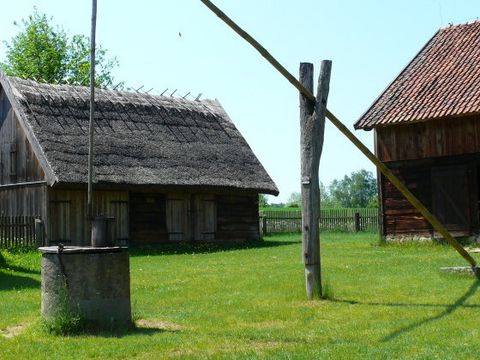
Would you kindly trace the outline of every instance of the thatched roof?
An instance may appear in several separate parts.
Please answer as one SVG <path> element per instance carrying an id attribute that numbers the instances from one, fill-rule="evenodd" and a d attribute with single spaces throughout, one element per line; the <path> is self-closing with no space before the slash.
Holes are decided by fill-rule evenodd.
<path id="1" fill-rule="evenodd" d="M 207 100 L 193 101 L 169 97 L 118 91 L 103 90 L 97 89 L 96 94 L 95 154 L 95 181 L 101 183 L 144 185 L 202 186 L 251 190 L 264 193 L 278 194 L 278 189 L 218 101 Z M 87 183 L 88 130 L 89 114 L 89 87 L 44 84 L 0 75 L 0 83 L 5 90 L 25 129 L 31 133 L 29 139 L 34 142 L 37 156 L 44 157 L 43 164 L 49 168 L 46 172 L 52 178 L 51 183 Z"/>

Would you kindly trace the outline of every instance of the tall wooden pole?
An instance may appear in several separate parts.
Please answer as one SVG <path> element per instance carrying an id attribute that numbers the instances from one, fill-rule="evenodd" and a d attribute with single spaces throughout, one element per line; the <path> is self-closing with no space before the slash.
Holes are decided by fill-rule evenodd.
<path id="1" fill-rule="evenodd" d="M 301 183 L 302 205 L 302 252 L 305 269 L 306 291 L 308 299 L 318 298 L 322 297 L 321 276 L 320 241 L 319 223 L 320 211 L 319 164 L 323 146 L 325 119 L 325 112 L 328 95 L 331 66 L 331 61 L 323 60 L 321 66 L 316 100 L 312 101 L 300 93 L 300 121 L 301 143 Z M 313 64 L 307 63 L 300 63 L 300 83 L 311 92 L 313 92 Z"/>
<path id="2" fill-rule="evenodd" d="M 330 111 L 326 108 L 326 116 L 336 128 L 350 140 L 377 168 L 402 194 L 443 237 L 474 269 L 477 265 L 475 259 L 467 252 L 439 221 L 408 189 L 387 167 L 383 162 L 379 159 Z M 232 20 L 209 0 L 199 0 L 203 3 L 223 21 L 251 45 L 304 96 L 313 101 L 317 101 L 312 92 L 307 89 L 291 74 L 262 46 L 257 41 L 241 28 Z"/>
<path id="3" fill-rule="evenodd" d="M 97 2 L 97 0 L 92 0 L 91 34 L 90 43 L 90 109 L 89 126 L 88 171 L 87 207 L 87 221 L 90 222 L 93 220 L 93 196 L 92 192 L 93 178 L 93 164 L 94 130 L 95 99 L 95 54 L 96 32 Z"/>

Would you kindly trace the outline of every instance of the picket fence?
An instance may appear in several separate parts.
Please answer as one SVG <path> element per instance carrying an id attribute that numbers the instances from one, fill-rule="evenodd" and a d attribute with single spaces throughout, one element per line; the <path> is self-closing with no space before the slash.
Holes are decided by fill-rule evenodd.
<path id="1" fill-rule="evenodd" d="M 378 210 L 375 208 L 345 208 L 343 209 L 321 209 L 319 225 L 321 230 L 331 230 L 352 232 L 365 231 L 377 231 L 378 227 Z M 277 211 L 265 210 L 260 212 L 260 226 L 263 234 L 285 232 L 301 232 L 301 210 Z"/>
<path id="2" fill-rule="evenodd" d="M 0 216 L 0 248 L 36 247 L 38 244 L 36 232 L 35 222 L 38 217 L 32 216 Z M 37 227 L 37 233 L 38 231 L 38 225 Z"/>

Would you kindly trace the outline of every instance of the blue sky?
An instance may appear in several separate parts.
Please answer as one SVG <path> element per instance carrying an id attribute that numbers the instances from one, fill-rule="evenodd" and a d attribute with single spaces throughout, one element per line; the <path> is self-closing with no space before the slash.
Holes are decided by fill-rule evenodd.
<path id="1" fill-rule="evenodd" d="M 218 98 L 282 192 L 278 198 L 271 198 L 272 202 L 285 201 L 292 192 L 300 190 L 298 92 L 246 43 L 228 28 L 198 0 L 157 1 L 151 0 L 126 1 L 120 0 L 98 0 L 97 41 L 119 59 L 120 65 L 115 71 L 116 78 L 134 87 L 154 88 L 157 94 L 167 88 L 183 96 L 188 92 L 203 98 Z M 313 0 L 215 0 L 217 5 L 260 42 L 293 74 L 297 75 L 300 62 L 312 62 L 317 66 L 323 58 L 333 60 L 328 108 L 350 128 L 381 92 L 440 27 L 476 20 L 480 13 L 480 0 L 339 0 L 335 1 Z M 70 34 L 90 34 L 90 1 L 22 0 L 3 6 L 0 39 L 9 40 L 19 29 L 12 23 L 28 16 L 34 7 L 50 16 Z M 319 178 L 327 185 L 334 179 L 362 168 L 373 171 L 373 166 L 334 128 L 327 123 Z M 373 132 L 355 131 L 356 135 L 371 149 L 373 144 Z M 5 45 L 0 45 L 0 60 L 5 58 Z"/>

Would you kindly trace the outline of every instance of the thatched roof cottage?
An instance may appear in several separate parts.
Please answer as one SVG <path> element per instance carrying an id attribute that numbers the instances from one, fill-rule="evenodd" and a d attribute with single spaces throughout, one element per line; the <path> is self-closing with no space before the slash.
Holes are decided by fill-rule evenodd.
<path id="1" fill-rule="evenodd" d="M 141 243 L 192 240 L 226 240 L 245 241 L 259 238 L 258 219 L 258 193 L 278 195 L 278 189 L 218 101 L 207 100 L 195 101 L 162 96 L 98 89 L 96 94 L 95 145 L 95 190 L 94 199 L 95 213 L 114 216 L 113 236 L 115 240 Z M 45 220 L 48 243 L 88 244 L 89 239 L 86 219 L 86 197 L 89 105 L 89 89 L 85 87 L 47 84 L 0 75 L 0 210 L 3 215 L 39 215 Z"/>

